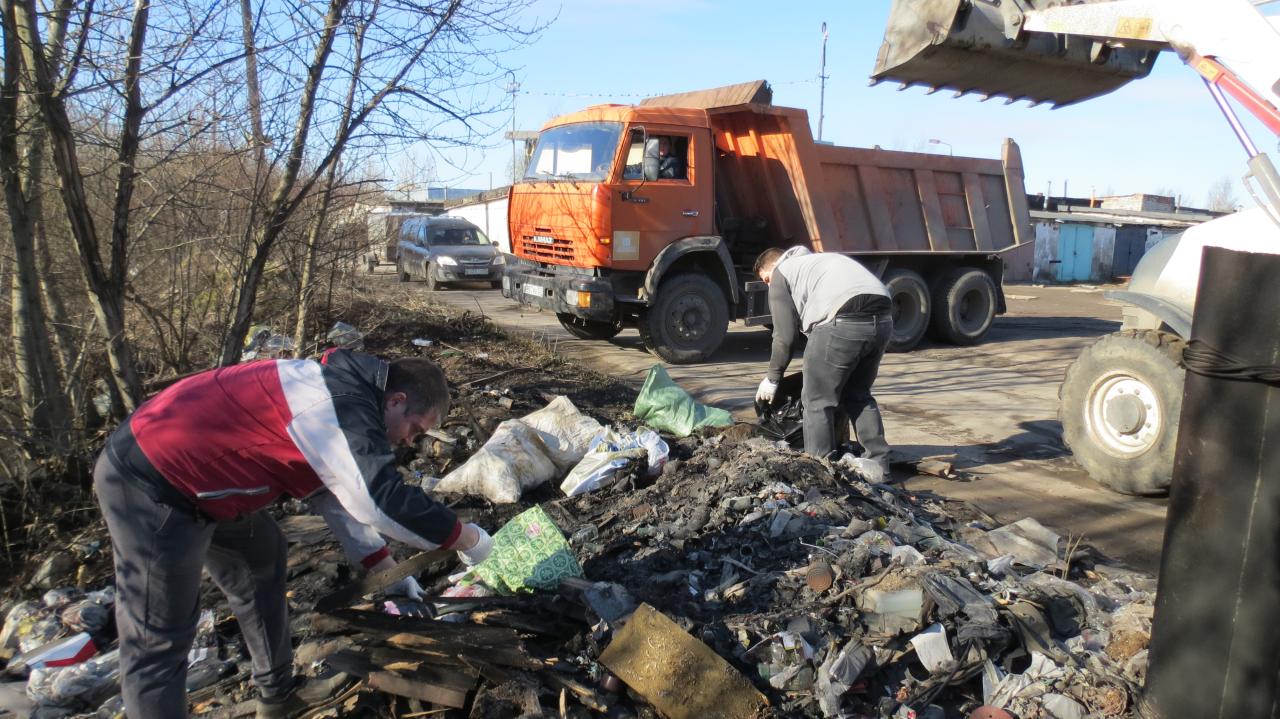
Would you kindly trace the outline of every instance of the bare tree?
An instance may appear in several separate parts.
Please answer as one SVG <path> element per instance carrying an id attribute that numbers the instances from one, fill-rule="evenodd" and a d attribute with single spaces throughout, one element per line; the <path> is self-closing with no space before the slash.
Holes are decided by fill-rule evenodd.
<path id="1" fill-rule="evenodd" d="M 1235 193 L 1234 184 L 1229 177 L 1224 176 L 1212 184 L 1209 189 L 1206 200 L 1206 205 L 1208 209 L 1218 212 L 1233 212 L 1238 206 L 1238 199 Z"/>
<path id="2" fill-rule="evenodd" d="M 295 212 L 352 145 L 400 143 L 410 140 L 427 140 L 442 145 L 466 145 L 483 134 L 473 124 L 501 109 L 476 100 L 475 86 L 492 82 L 506 72 L 494 62 L 495 51 L 483 49 L 486 35 L 498 35 L 512 42 L 525 42 L 538 28 L 517 27 L 515 20 L 526 3 L 491 0 L 436 0 L 432 2 L 330 0 L 322 22 L 307 36 L 315 38 L 308 63 L 296 73 L 306 79 L 300 86 L 278 83 L 284 90 L 269 97 L 250 98 L 251 105 L 294 108 L 283 116 L 291 126 L 278 135 L 285 150 L 236 290 L 235 308 L 225 333 L 219 361 L 224 365 L 236 362 L 253 318 L 260 286 L 277 240 L 286 233 Z M 330 140 L 322 146 L 312 140 L 317 124 L 331 127 Z M 300 55 L 295 47 L 272 65 L 290 74 L 291 59 Z M 345 77 L 344 89 L 355 89 L 338 99 L 331 80 Z M 339 60 L 331 61 L 335 49 L 346 52 Z"/>

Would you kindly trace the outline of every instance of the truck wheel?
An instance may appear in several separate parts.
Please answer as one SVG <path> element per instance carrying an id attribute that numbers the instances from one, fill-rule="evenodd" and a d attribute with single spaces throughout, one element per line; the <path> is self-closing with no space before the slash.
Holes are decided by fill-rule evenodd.
<path id="1" fill-rule="evenodd" d="M 1184 342 L 1176 336 L 1153 330 L 1126 330 L 1103 337 L 1087 349 L 1069 366 L 1059 392 L 1059 417 L 1063 426 L 1063 436 L 1079 464 L 1099 483 L 1117 492 L 1139 495 L 1165 494 L 1171 480 L 1185 374 L 1181 361 Z"/>
<path id="2" fill-rule="evenodd" d="M 975 268 L 956 268 L 940 275 L 933 288 L 932 330 L 939 339 L 958 345 L 966 346 L 980 342 L 990 328 L 997 306 L 997 291 L 993 279 L 983 270 Z"/>
<path id="3" fill-rule="evenodd" d="M 893 331 L 886 349 L 890 352 L 908 352 L 920 342 L 929 326 L 932 304 L 928 287 L 924 279 L 915 271 L 900 268 L 887 271 L 883 281 L 889 290 L 893 305 L 892 309 Z"/>
<path id="4" fill-rule="evenodd" d="M 638 327 L 644 347 L 671 364 L 688 364 L 700 362 L 710 356 L 721 344 L 727 331 L 728 319 L 728 303 L 719 286 L 708 276 L 696 274 L 678 274 L 668 278 L 660 285 L 656 299 L 639 318 Z"/>
<path id="5" fill-rule="evenodd" d="M 613 323 L 581 319 L 567 313 L 557 313 L 557 318 L 564 329 L 576 338 L 588 340 L 609 340 L 621 332 L 621 326 Z"/>

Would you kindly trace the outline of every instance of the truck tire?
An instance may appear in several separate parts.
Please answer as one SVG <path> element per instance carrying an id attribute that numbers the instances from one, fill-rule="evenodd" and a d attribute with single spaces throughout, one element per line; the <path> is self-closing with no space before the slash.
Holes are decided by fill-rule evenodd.
<path id="1" fill-rule="evenodd" d="M 576 338 L 588 340 L 609 340 L 621 332 L 621 325 L 606 322 L 581 319 L 567 313 L 557 313 L 557 318 L 564 329 Z"/>
<path id="2" fill-rule="evenodd" d="M 932 307 L 932 302 L 928 286 L 922 276 L 912 270 L 901 268 L 888 271 L 882 280 L 889 290 L 892 301 L 893 332 L 886 349 L 890 352 L 908 352 L 920 342 L 929 326 Z"/>
<path id="3" fill-rule="evenodd" d="M 1182 360 L 1184 341 L 1174 335 L 1154 330 L 1127 330 L 1105 336 L 1084 351 L 1068 368 L 1059 391 L 1059 413 L 1064 439 L 1078 462 L 1097 482 L 1115 491 L 1135 495 L 1153 495 L 1166 493 L 1171 480 L 1185 376 Z"/>
<path id="4" fill-rule="evenodd" d="M 935 282 L 932 295 L 933 304 L 932 321 L 933 334 L 939 339 L 961 346 L 973 345 L 981 341 L 991 326 L 997 307 L 997 289 L 990 275 L 978 268 L 961 267 L 942 273 Z"/>
<path id="5" fill-rule="evenodd" d="M 700 274 L 682 273 L 669 276 L 659 287 L 656 300 L 639 316 L 638 327 L 643 344 L 650 351 L 671 364 L 689 364 L 703 361 L 720 346 L 727 331 L 729 310 L 726 298 L 720 287 L 710 277 Z"/>

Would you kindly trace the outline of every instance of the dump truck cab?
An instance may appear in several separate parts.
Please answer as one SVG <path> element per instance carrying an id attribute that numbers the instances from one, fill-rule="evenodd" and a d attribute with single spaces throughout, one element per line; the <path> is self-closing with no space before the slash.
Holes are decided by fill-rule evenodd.
<path id="1" fill-rule="evenodd" d="M 557 313 L 565 327 L 579 337 L 606 338 L 640 319 L 652 300 L 654 279 L 691 251 L 711 254 L 698 261 L 709 266 L 719 296 L 702 296 L 689 301 L 675 327 L 673 353 L 706 354 L 720 343 L 736 296 L 734 271 L 727 253 L 717 253 L 718 239 L 710 209 L 713 205 L 713 147 L 707 112 L 701 109 L 604 105 L 557 118 L 543 128 L 523 180 L 512 187 L 509 208 L 509 228 L 514 258 L 504 277 L 504 295 Z"/>

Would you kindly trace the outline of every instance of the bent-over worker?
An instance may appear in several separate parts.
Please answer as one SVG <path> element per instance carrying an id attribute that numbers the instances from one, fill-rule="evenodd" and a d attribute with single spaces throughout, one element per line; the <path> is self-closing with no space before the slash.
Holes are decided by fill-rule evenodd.
<path id="1" fill-rule="evenodd" d="M 856 260 L 837 253 L 813 253 L 799 245 L 784 251 L 773 247 L 759 255 L 753 271 L 769 286 L 769 304 L 774 328 L 769 370 L 757 389 L 756 400 L 771 402 L 791 358 L 793 344 L 801 332 L 809 337 L 803 357 L 803 431 L 805 451 L 812 456 L 824 459 L 836 449 L 835 417 L 837 408 L 843 408 L 853 422 L 858 441 L 865 450 L 864 457 L 874 462 L 883 473 L 887 472 L 889 451 L 879 410 L 871 389 L 892 330 L 890 292 L 880 280 Z"/>
<path id="2" fill-rule="evenodd" d="M 321 360 L 266 360 L 207 371 L 176 383 L 142 405 L 110 436 L 94 470 L 95 486 L 114 546 L 123 697 L 130 719 L 187 717 L 185 686 L 188 654 L 197 630 L 202 568 L 228 598 L 252 659 L 252 677 L 260 692 L 258 717 L 288 717 L 338 691 L 337 678 L 306 680 L 295 677 L 286 601 L 287 540 L 265 508 L 282 495 L 304 499 L 326 520 L 350 560 L 374 571 L 396 565 L 381 534 L 420 549 L 456 549 L 467 564 L 481 562 L 493 545 L 486 532 L 474 524 L 461 524 L 452 511 L 419 489 L 405 484 L 395 465 L 392 445 L 408 445 L 447 416 L 450 394 L 442 370 L 427 359 L 409 358 L 389 362 L 348 350 L 332 350 Z M 388 591 L 420 599 L 421 589 L 411 576 Z"/>

